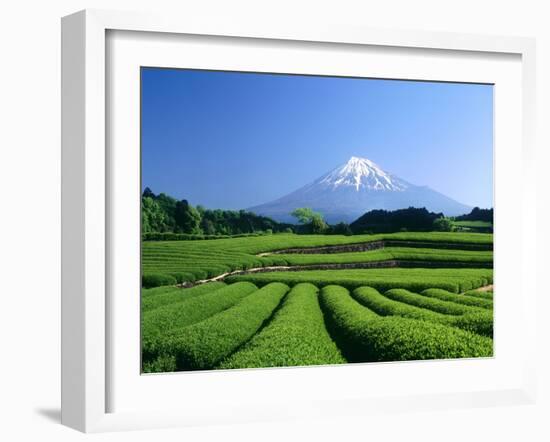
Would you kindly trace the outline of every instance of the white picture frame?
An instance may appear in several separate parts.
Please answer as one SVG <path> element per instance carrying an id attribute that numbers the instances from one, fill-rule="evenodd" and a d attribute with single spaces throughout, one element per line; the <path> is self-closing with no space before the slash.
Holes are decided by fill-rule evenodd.
<path id="1" fill-rule="evenodd" d="M 504 403 L 532 403 L 536 394 L 534 339 L 527 339 L 521 361 L 522 369 L 521 383 L 497 388 L 449 393 L 444 388 L 424 394 L 395 394 L 368 396 L 315 398 L 305 407 L 297 402 L 275 403 L 270 406 L 254 403 L 254 390 L 241 399 L 225 400 L 224 406 L 230 405 L 230 412 L 198 407 L 193 414 L 183 407 L 151 410 L 113 411 L 109 405 L 109 394 L 113 386 L 109 375 L 113 358 L 108 336 L 113 319 L 108 297 L 109 279 L 109 246 L 117 229 L 110 229 L 113 199 L 109 194 L 110 171 L 106 121 L 108 116 L 106 71 L 109 53 L 106 39 L 109 32 L 151 32 L 174 36 L 212 36 L 302 43 L 365 46 L 381 48 L 424 49 L 472 53 L 481 58 L 489 54 L 507 54 L 517 56 L 521 64 L 521 122 L 521 156 L 524 174 L 533 168 L 535 159 L 535 41 L 526 38 L 352 28 L 337 26 L 316 27 L 308 25 L 297 27 L 279 24 L 236 22 L 227 23 L 199 20 L 193 17 L 179 18 L 95 10 L 87 10 L 63 18 L 62 25 L 62 355 L 62 423 L 84 432 L 194 425 L 224 422 L 246 422 L 287 418 L 350 414 L 367 414 L 374 409 L 387 411 L 496 405 Z M 529 265 L 535 255 L 536 193 L 521 190 L 522 212 L 516 221 L 520 224 L 521 240 L 515 250 L 521 254 L 521 273 L 522 315 L 519 319 L 525 337 L 533 337 L 535 333 L 536 284 L 533 266 Z M 256 377 L 259 384 L 274 375 L 275 371 L 263 371 Z M 210 378 L 196 379 L 207 387 Z M 242 373 L 230 373 L 234 382 Z M 357 366 L 352 369 L 357 373 L 363 367 Z"/>

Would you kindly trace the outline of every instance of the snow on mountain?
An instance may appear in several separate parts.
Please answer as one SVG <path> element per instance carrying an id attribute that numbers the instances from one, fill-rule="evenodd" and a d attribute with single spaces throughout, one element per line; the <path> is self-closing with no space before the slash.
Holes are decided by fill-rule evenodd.
<path id="1" fill-rule="evenodd" d="M 274 201 L 247 209 L 257 214 L 270 217 L 281 222 L 296 222 L 290 214 L 297 207 L 309 207 L 316 211 L 321 212 L 329 223 L 352 222 L 366 212 L 376 209 L 395 210 L 410 207 L 424 207 L 430 211 L 452 216 L 468 213 L 472 208 L 460 203 L 426 186 L 416 186 L 388 173 L 375 163 L 368 159 L 353 156 L 344 164 L 334 169 L 313 182 Z"/>
<path id="2" fill-rule="evenodd" d="M 379 190 L 401 191 L 407 188 L 408 184 L 398 178 L 391 175 L 382 170 L 378 165 L 368 159 L 352 156 L 347 163 L 335 169 L 319 179 L 319 184 L 335 189 L 342 186 L 354 186 L 358 192 L 362 188 L 366 189 Z"/>

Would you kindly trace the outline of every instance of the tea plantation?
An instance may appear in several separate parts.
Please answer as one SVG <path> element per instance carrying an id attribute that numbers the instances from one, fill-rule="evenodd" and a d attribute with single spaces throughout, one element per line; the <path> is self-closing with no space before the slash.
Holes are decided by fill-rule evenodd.
<path id="1" fill-rule="evenodd" d="M 142 247 L 142 368 L 145 373 L 174 371 L 339 364 L 344 363 L 456 358 L 489 357 L 493 355 L 493 258 L 491 234 L 443 232 L 401 232 L 392 234 L 346 236 L 281 234 L 205 240 L 145 241 Z"/>

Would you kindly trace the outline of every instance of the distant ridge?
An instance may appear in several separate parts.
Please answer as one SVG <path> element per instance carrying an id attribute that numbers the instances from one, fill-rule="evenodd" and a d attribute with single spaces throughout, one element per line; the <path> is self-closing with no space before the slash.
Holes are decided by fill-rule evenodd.
<path id="1" fill-rule="evenodd" d="M 271 202 L 249 208 L 248 210 L 274 219 L 280 222 L 296 222 L 290 214 L 297 207 L 309 207 L 322 213 L 328 223 L 351 222 L 368 211 L 375 209 L 395 210 L 410 207 L 425 207 L 430 211 L 452 216 L 468 213 L 472 208 L 456 201 L 426 186 L 417 186 L 385 171 L 378 165 L 369 159 L 352 156 L 346 163 L 332 170 L 311 183 L 302 187 L 291 193 Z"/>

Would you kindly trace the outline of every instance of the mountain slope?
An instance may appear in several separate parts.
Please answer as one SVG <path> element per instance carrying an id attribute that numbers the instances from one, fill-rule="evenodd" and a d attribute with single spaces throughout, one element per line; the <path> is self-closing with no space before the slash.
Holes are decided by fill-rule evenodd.
<path id="1" fill-rule="evenodd" d="M 469 212 L 472 208 L 460 203 L 426 186 L 416 186 L 384 171 L 380 166 L 365 158 L 351 157 L 347 163 L 338 167 L 305 186 L 272 202 L 249 208 L 248 210 L 281 222 L 296 222 L 290 214 L 297 207 L 309 207 L 322 213 L 328 223 L 351 222 L 366 212 L 375 209 L 395 210 L 410 207 L 424 207 L 433 212 L 442 212 L 449 217 Z"/>

